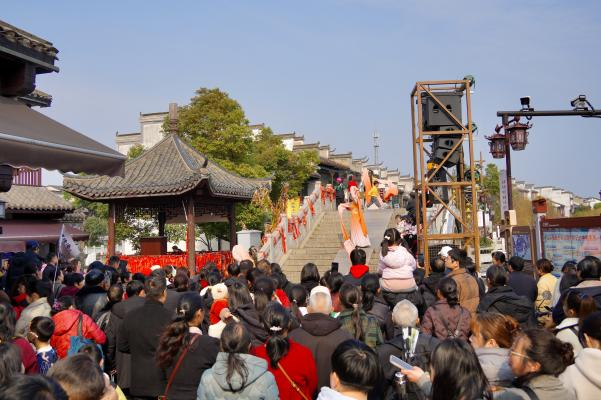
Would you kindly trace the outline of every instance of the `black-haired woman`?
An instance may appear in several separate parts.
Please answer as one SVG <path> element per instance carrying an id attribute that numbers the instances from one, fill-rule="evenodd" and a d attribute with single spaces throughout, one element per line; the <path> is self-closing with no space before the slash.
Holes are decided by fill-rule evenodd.
<path id="1" fill-rule="evenodd" d="M 375 316 L 379 322 L 380 328 L 385 339 L 390 341 L 394 336 L 394 327 L 392 319 L 392 314 L 385 300 L 381 297 L 381 293 L 379 279 L 376 274 L 365 274 L 361 280 L 362 302 L 363 310 L 369 315 Z"/>
<path id="2" fill-rule="evenodd" d="M 409 381 L 418 384 L 421 390 L 430 400 L 469 400 L 492 399 L 492 393 L 487 379 L 481 367 L 473 348 L 466 341 L 459 339 L 448 339 L 439 343 L 431 354 L 430 375 L 415 365 L 411 370 L 400 370 Z"/>
<path id="3" fill-rule="evenodd" d="M 440 279 L 436 292 L 437 302 L 427 309 L 421 325 L 421 331 L 442 340 L 448 338 L 457 338 L 467 340 L 470 332 L 471 315 L 468 310 L 460 305 L 457 286 L 456 282 L 451 278 L 447 278 Z"/>
<path id="4" fill-rule="evenodd" d="M 509 354 L 509 364 L 515 376 L 514 387 L 508 389 L 494 397 L 500 399 L 550 399 L 575 400 L 576 398 L 573 393 L 567 390 L 558 376 L 565 371 L 568 366 L 574 363 L 574 357 L 571 344 L 562 342 L 553 335 L 550 331 L 541 329 L 530 329 L 525 331 L 515 339 Z"/>
<path id="5" fill-rule="evenodd" d="M 308 263 L 303 266 L 301 271 L 300 280 L 300 284 L 305 287 L 309 295 L 312 289 L 320 284 L 320 276 L 319 271 L 317 267 L 314 263 Z"/>
<path id="6" fill-rule="evenodd" d="M 176 316 L 172 323 L 167 327 L 161 336 L 156 355 L 157 362 L 162 371 L 163 380 L 166 385 L 170 382 L 172 383 L 166 390 L 165 394 L 168 399 L 183 400 L 195 400 L 199 381 L 204 371 L 212 367 L 217 357 L 219 341 L 207 335 L 203 335 L 199 328 L 204 318 L 203 298 L 198 293 L 185 293 L 180 297 L 176 310 Z"/>
<path id="7" fill-rule="evenodd" d="M 350 333 L 355 339 L 363 342 L 373 349 L 384 342 L 382 332 L 378 321 L 376 317 L 367 314 L 362 307 L 362 294 L 360 288 L 351 284 L 344 284 L 340 291 L 340 300 L 343 309 L 337 318 L 342 322 L 342 329 Z"/>
<path id="8" fill-rule="evenodd" d="M 279 400 L 278 388 L 273 374 L 268 371 L 266 361 L 250 354 L 251 342 L 251 336 L 243 323 L 233 322 L 224 327 L 221 337 L 221 350 L 213 367 L 207 370 L 202 376 L 197 392 L 197 400 L 210 400 L 214 399 L 231 400 L 237 399 L 258 400 Z"/>
<path id="9" fill-rule="evenodd" d="M 314 358 L 311 351 L 307 348 L 289 339 L 288 334 L 290 330 L 291 320 L 289 312 L 278 303 L 272 303 L 265 310 L 263 317 L 264 324 L 270 335 L 266 343 L 254 349 L 253 354 L 267 361 L 269 370 L 274 376 L 282 399 L 306 400 L 312 398 L 317 388 L 317 373 Z"/>
<path id="10" fill-rule="evenodd" d="M 414 272 L 417 267 L 417 261 L 407 248 L 406 245 L 399 232 L 396 228 L 390 228 L 385 231 L 381 246 L 378 269 L 378 274 L 381 278 L 380 283 L 383 297 L 392 309 L 400 300 L 406 299 L 415 304 L 418 309 L 421 318 L 425 310 L 425 306 L 422 295 L 417 288 L 417 284 L 414 277 Z"/>
<path id="11" fill-rule="evenodd" d="M 252 336 L 256 344 L 264 343 L 268 336 L 261 321 L 247 286 L 237 281 L 228 287 L 228 308 L 231 314 L 238 320 L 244 324 Z"/>
<path id="12" fill-rule="evenodd" d="M 322 387 L 317 400 L 344 400 L 355 399 L 366 400 L 369 393 L 380 383 L 382 374 L 378 358 L 374 351 L 360 341 L 354 340 L 346 340 L 339 345 L 333 353 L 331 357 L 332 369 L 330 376 L 330 387 Z"/>
<path id="13" fill-rule="evenodd" d="M 26 374 L 37 374 L 39 371 L 36 354 L 31 345 L 27 340 L 21 337 L 15 336 L 15 331 L 16 319 L 15 312 L 12 306 L 8 301 L 0 300 L 0 343 L 11 343 L 15 345 L 19 348 L 22 362 Z"/>

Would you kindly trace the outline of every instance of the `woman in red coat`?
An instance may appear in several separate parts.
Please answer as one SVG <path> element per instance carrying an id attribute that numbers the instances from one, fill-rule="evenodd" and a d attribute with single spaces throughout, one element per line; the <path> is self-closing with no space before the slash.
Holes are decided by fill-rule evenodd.
<path id="1" fill-rule="evenodd" d="M 270 335 L 265 344 L 253 349 L 253 354 L 266 360 L 268 364 L 268 369 L 275 377 L 281 399 L 301 400 L 312 399 L 317 389 L 317 373 L 314 358 L 311 351 L 307 348 L 291 340 L 287 337 L 290 326 L 291 318 L 288 311 L 281 305 L 277 303 L 272 303 L 264 310 L 264 324 Z"/>
<path id="2" fill-rule="evenodd" d="M 89 316 L 74 308 L 72 297 L 62 297 L 56 301 L 52 308 L 51 314 L 55 325 L 55 330 L 50 342 L 51 346 L 55 349 L 59 358 L 66 358 L 69 349 L 71 337 L 78 335 L 78 327 L 80 316 L 82 323 L 82 336 L 92 340 L 96 343 L 101 345 L 105 343 L 106 337 L 104 333 L 98 326 Z"/>

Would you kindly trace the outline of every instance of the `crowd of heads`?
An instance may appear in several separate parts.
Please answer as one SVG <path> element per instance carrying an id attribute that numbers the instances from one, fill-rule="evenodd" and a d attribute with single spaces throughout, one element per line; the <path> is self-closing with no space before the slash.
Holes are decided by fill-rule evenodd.
<path id="1" fill-rule="evenodd" d="M 579 355 L 574 342 L 583 348 L 601 351 L 601 313 L 597 311 L 601 288 L 601 260 L 591 256 L 561 266 L 561 279 L 555 282 L 553 262 L 542 258 L 534 263 L 531 276 L 535 286 L 551 278 L 559 298 L 547 314 L 561 312 L 559 321 L 540 314 L 535 299 L 529 303 L 537 325 L 526 325 L 498 302 L 523 300 L 524 295 L 514 293 L 516 277 L 528 275 L 525 261 L 519 257 L 506 258 L 503 252 L 492 252 L 493 263 L 481 278 L 477 266 L 461 248 L 447 247 L 429 261 L 429 277 L 413 262 L 407 265 L 386 265 L 396 251 L 411 254 L 411 248 L 397 229 L 387 229 L 381 244 L 379 273 L 370 270 L 365 250 L 356 247 L 350 254 L 350 262 L 361 277 L 308 263 L 300 271 L 298 282 L 290 282 L 280 265 L 263 260 L 234 262 L 221 269 L 209 262 L 193 277 L 187 268 L 154 267 L 149 275 L 133 274 L 118 257 L 111 257 L 106 265 L 97 261 L 82 269 L 80 261 L 59 266 L 57 256 L 49 254 L 43 267 L 27 264 L 27 257 L 18 253 L 12 261 L 21 274 L 9 276 L 12 284 L 0 301 L 0 399 L 116 399 L 121 388 L 111 384 L 110 376 L 123 374 L 109 344 L 80 333 L 82 341 L 78 347 L 58 348 L 57 338 L 67 315 L 76 324 L 89 324 L 83 331 L 96 329 L 107 338 L 120 303 L 137 298 L 169 309 L 170 319 L 160 330 L 153 353 L 153 366 L 168 376 L 181 361 L 182 349 L 190 349 L 197 333 L 217 339 L 216 350 L 223 354 L 226 391 L 242 396 L 254 380 L 249 356 L 261 357 L 257 348 L 263 346 L 266 369 L 276 374 L 295 352 L 296 342 L 310 349 L 320 334 L 309 329 L 316 319 L 326 318 L 316 326 L 328 333 L 339 332 L 324 363 L 318 362 L 319 352 L 307 361 L 318 374 L 327 367 L 329 389 L 341 393 L 356 392 L 376 398 L 389 398 L 398 386 L 433 399 L 469 399 L 492 398 L 494 392 L 527 387 L 540 376 L 559 378 Z M 392 291 L 382 272 L 388 268 L 410 268 L 416 283 L 411 290 Z M 493 349 L 504 356 L 506 378 L 493 379 L 484 360 L 485 349 Z M 575 342 L 564 341 L 556 328 L 571 319 Z M 476 285 L 477 309 L 467 309 L 466 294 L 468 285 Z M 398 369 L 387 360 L 393 354 L 416 367 L 411 370 Z M 35 349 L 36 365 L 27 365 L 25 345 Z M 297 390 L 310 390 L 310 396 L 318 396 L 318 387 L 293 387 Z M 308 368 L 304 365 L 286 364 L 288 368 Z M 405 374 L 404 381 L 397 379 L 399 371 Z M 551 303 L 551 293 L 541 298 Z M 206 370 L 219 361 L 214 357 Z M 433 299 L 425 301 L 428 290 Z"/>

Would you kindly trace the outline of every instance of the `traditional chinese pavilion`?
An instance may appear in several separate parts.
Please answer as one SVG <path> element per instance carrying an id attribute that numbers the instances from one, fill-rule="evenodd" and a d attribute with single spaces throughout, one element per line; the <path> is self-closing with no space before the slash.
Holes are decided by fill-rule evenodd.
<path id="1" fill-rule="evenodd" d="M 142 218 L 154 218 L 157 222 L 159 235 L 155 254 L 166 254 L 165 223 L 187 223 L 187 266 L 195 270 L 196 257 L 195 248 L 195 223 L 228 221 L 230 228 L 230 246 L 236 244 L 235 203 L 250 201 L 257 189 L 271 185 L 268 179 L 251 179 L 242 177 L 225 169 L 183 141 L 176 134 L 171 134 L 135 159 L 125 162 L 125 177 L 91 176 L 64 176 L 64 190 L 83 199 L 102 202 L 109 204 L 109 234 L 108 253 L 112 256 L 115 252 L 115 222 L 123 220 L 127 215 Z"/>

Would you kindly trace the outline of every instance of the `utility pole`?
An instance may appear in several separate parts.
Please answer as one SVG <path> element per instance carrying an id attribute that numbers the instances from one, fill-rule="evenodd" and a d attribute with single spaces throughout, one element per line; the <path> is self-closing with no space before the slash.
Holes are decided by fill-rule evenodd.
<path id="1" fill-rule="evenodd" d="M 483 204 L 482 218 L 483 224 L 483 237 L 487 237 L 486 215 L 487 201 L 487 193 L 485 192 L 483 184 L 484 180 L 484 164 L 485 162 L 482 156 L 482 152 L 480 152 L 480 157 L 477 161 L 480 171 L 480 182 L 481 200 Z"/>
<path id="2" fill-rule="evenodd" d="M 379 134 L 376 132 L 378 131 L 374 131 L 373 137 L 374 157 L 374 165 L 377 165 L 379 162 Z"/>

